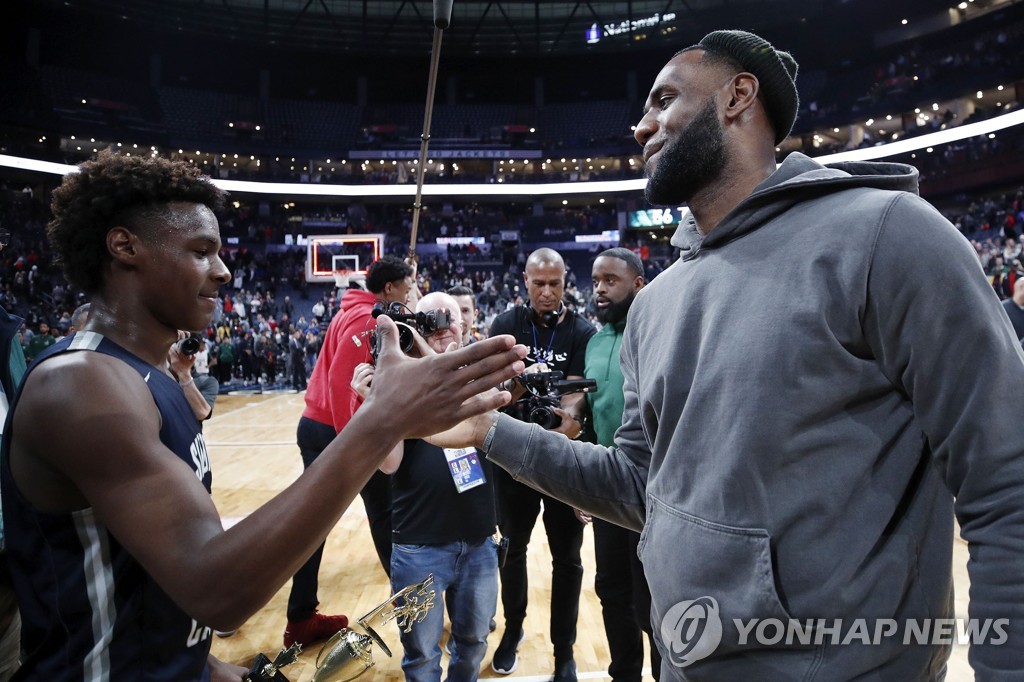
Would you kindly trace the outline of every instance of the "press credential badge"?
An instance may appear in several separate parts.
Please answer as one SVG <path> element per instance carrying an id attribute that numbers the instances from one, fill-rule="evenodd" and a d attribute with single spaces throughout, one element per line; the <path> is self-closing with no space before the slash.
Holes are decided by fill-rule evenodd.
<path id="1" fill-rule="evenodd" d="M 444 453 L 448 463 L 449 469 L 458 493 L 462 493 L 485 483 L 486 479 L 476 450 L 471 447 L 466 448 L 445 448 Z"/>

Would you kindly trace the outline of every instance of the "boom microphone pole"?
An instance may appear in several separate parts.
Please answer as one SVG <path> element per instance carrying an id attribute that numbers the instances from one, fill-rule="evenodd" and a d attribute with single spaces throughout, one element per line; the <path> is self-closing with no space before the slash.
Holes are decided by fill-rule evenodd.
<path id="1" fill-rule="evenodd" d="M 426 175 L 427 155 L 430 133 L 432 110 L 436 87 L 442 36 L 442 31 L 450 25 L 453 0 L 433 0 L 433 6 L 434 28 L 424 121 L 419 158 L 419 171 L 417 175 L 417 184 L 413 208 L 413 216 L 410 240 L 409 255 L 409 260 L 415 260 L 418 228 L 421 209 L 422 192 L 424 179 Z"/>

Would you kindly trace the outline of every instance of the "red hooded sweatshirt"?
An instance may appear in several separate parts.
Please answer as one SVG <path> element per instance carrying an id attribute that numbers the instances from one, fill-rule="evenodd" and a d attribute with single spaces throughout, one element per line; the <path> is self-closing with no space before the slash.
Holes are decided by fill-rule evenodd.
<path id="1" fill-rule="evenodd" d="M 330 322 L 318 357 L 308 384 L 305 399 L 306 407 L 302 415 L 318 422 L 331 425 L 339 432 L 348 422 L 356 409 L 362 401 L 350 386 L 355 367 L 361 363 L 370 361 L 369 331 L 375 329 L 376 321 L 371 314 L 377 298 L 372 293 L 356 289 L 348 289 L 341 299 L 340 310 Z"/>

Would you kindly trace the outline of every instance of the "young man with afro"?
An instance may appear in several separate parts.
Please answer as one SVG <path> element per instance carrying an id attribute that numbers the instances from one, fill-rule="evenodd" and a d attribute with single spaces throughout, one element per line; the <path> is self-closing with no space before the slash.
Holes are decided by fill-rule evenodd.
<path id="1" fill-rule="evenodd" d="M 509 337 L 448 354 L 413 361 L 398 350 L 394 323 L 382 316 L 377 327 L 383 339 L 375 392 L 309 471 L 239 523 L 226 531 L 210 496 L 210 461 L 198 422 L 166 365 L 168 349 L 182 330 L 200 330 L 210 322 L 220 287 L 231 275 L 219 256 L 221 242 L 216 216 L 223 194 L 187 163 L 103 154 L 66 177 L 54 194 L 49 236 L 70 280 L 88 293 L 93 307 L 84 329 L 55 344 L 36 359 L 12 405 L 0 466 L 8 561 L 23 620 L 21 679 L 58 681 L 143 679 L 172 681 L 239 680 L 246 671 L 209 657 L 211 629 L 235 629 L 274 595 L 321 542 L 386 455 L 401 439 L 422 437 L 506 400 L 507 394 L 476 395 L 522 370 L 521 354 Z M 395 419 L 394 404 L 407 406 L 401 419 Z"/>

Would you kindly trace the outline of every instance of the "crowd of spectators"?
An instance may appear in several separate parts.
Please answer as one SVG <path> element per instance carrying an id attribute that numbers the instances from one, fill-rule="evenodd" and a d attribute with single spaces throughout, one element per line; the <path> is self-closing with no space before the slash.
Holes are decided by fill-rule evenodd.
<path id="1" fill-rule="evenodd" d="M 1024 262 L 1022 258 L 1022 231 L 1024 227 L 1024 185 L 1015 191 L 981 198 L 970 201 L 965 208 L 949 212 L 947 216 L 953 223 L 970 241 L 978 255 L 981 263 L 1000 299 L 1005 300 L 1012 297 L 1015 282 L 1024 277 Z"/>
<path id="2" fill-rule="evenodd" d="M 223 218 L 225 234 L 240 233 L 238 244 L 227 244 L 221 254 L 234 277 L 224 289 L 211 325 L 205 332 L 204 363 L 225 390 L 302 389 L 316 359 L 324 329 L 336 311 L 341 292 L 332 285 L 306 283 L 304 247 L 277 248 L 288 225 L 243 209 L 233 211 Z M 47 199 L 28 188 L 4 185 L 0 190 L 0 225 L 12 233 L 0 267 L 0 305 L 26 320 L 19 337 L 30 359 L 72 328 L 72 312 L 87 299 L 66 282 L 46 243 Z M 418 282 L 422 292 L 445 290 L 455 286 L 469 287 L 476 296 L 479 313 L 477 333 L 484 336 L 494 316 L 524 301 L 522 274 L 526 255 L 523 249 L 492 248 L 486 243 L 484 247 L 452 246 L 446 254 L 424 257 L 418 265 Z M 957 197 L 942 210 L 972 244 L 1000 299 L 1011 298 L 1015 281 L 1024 276 L 1020 237 L 1024 224 L 1024 186 L 1016 190 L 977 198 Z M 477 219 L 486 214 L 521 228 L 524 216 L 514 207 L 468 206 L 453 209 L 448 215 L 430 214 L 421 225 L 424 235 L 493 234 L 494 227 L 480 228 Z M 402 255 L 407 251 L 408 212 L 393 208 L 361 207 L 346 216 L 356 216 L 348 227 L 361 231 L 382 231 L 387 235 L 385 252 Z M 594 321 L 590 297 L 589 266 L 599 247 L 566 253 L 567 275 L 566 302 Z M 569 210 L 561 217 L 574 226 L 609 220 L 612 213 L 590 214 L 582 210 Z M 646 259 L 647 279 L 655 277 L 675 256 Z M 321 218 L 341 209 L 319 209 Z M 642 248 L 646 246 L 635 238 L 628 246 Z"/>
<path id="3" fill-rule="evenodd" d="M 1017 47 L 1024 36 L 1024 22 L 1011 21 L 976 34 L 960 37 L 939 33 L 899 44 L 880 54 L 876 52 L 862 64 L 844 64 L 845 78 L 837 79 L 831 73 L 803 74 L 808 83 L 815 83 L 818 87 L 802 89 L 799 119 L 803 124 L 822 125 L 841 124 L 843 117 L 877 114 L 879 107 L 889 108 L 889 114 L 904 109 L 911 109 L 925 99 L 939 100 L 957 97 L 982 87 L 994 85 L 993 79 L 1018 75 L 1024 58 Z"/>

